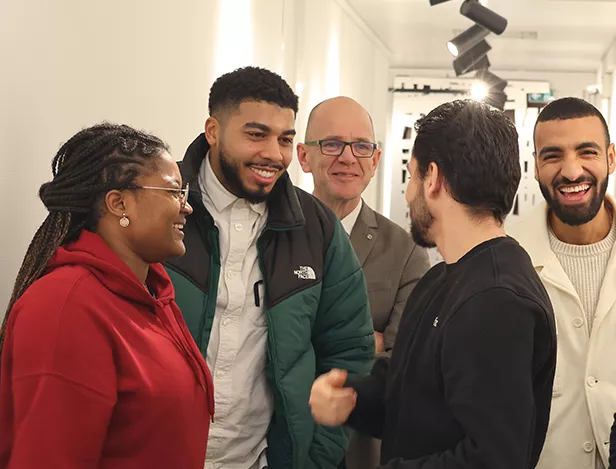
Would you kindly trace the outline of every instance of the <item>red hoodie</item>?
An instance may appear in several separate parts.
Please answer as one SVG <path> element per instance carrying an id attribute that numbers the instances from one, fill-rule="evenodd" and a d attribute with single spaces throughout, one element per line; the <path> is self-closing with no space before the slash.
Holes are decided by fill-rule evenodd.
<path id="1" fill-rule="evenodd" d="M 212 380 L 206 364 L 191 336 L 174 301 L 174 289 L 162 265 L 151 265 L 147 283 L 154 297 L 147 291 L 128 267 L 98 235 L 84 231 L 77 242 L 59 249 L 50 263 L 48 273 L 30 287 L 12 310 L 1 359 L 0 378 L 0 469 L 203 469 L 210 422 L 214 408 Z"/>

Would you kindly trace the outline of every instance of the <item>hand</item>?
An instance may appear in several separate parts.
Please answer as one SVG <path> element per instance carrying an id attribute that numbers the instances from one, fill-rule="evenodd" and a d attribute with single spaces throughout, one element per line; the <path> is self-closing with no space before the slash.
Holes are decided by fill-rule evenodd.
<path id="1" fill-rule="evenodd" d="M 331 370 L 331 371 L 317 378 L 312 387 L 309 403 L 313 417 L 318 424 L 329 426 L 339 426 L 343 424 L 347 421 L 350 414 L 355 407 L 357 397 L 354 389 L 343 387 L 346 381 L 347 376 L 347 372 L 342 370 Z"/>
<path id="2" fill-rule="evenodd" d="M 376 353 L 385 353 L 384 337 L 383 333 L 377 332 L 375 330 L 374 335 L 376 347 Z"/>

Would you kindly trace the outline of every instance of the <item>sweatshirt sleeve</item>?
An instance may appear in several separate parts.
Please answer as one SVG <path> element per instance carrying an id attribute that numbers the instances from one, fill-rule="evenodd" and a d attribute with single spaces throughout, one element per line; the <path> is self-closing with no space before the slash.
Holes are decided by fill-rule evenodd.
<path id="1" fill-rule="evenodd" d="M 100 457 L 116 397 L 116 377 L 111 346 L 103 329 L 85 301 L 76 300 L 71 293 L 60 303 L 51 292 L 48 298 L 31 297 L 17 306 L 11 314 L 12 323 L 2 357 L 2 394 L 11 396 L 13 404 L 1 409 L 10 424 L 0 424 L 0 429 L 12 428 L 7 435 L 0 435 L 2 439 L 7 437 L 13 441 L 9 445 L 8 469 L 99 469 Z"/>
<path id="2" fill-rule="evenodd" d="M 461 307 L 447 325 L 443 341 L 441 362 L 446 400 L 466 435 L 454 448 L 444 452 L 413 460 L 396 459 L 388 462 L 384 469 L 468 469 L 482 467 L 504 469 L 523 469 L 531 466 L 531 454 L 533 446 L 536 413 L 533 389 L 533 360 L 538 306 L 530 300 L 525 299 L 506 289 L 495 288 L 476 295 Z"/>
<path id="3" fill-rule="evenodd" d="M 385 420 L 385 396 L 387 372 L 389 363 L 389 357 L 382 357 L 377 360 L 374 365 L 370 376 L 362 378 L 349 378 L 344 386 L 353 388 L 357 394 L 357 400 L 355 408 L 345 424 L 362 434 L 381 439 Z"/>

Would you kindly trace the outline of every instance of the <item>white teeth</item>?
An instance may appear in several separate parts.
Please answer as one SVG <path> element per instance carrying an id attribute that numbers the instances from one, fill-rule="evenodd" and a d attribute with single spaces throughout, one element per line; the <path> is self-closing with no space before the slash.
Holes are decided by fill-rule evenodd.
<path id="1" fill-rule="evenodd" d="M 174 228 L 179 230 L 183 230 L 184 226 L 183 224 L 174 224 L 173 226 Z"/>
<path id="2" fill-rule="evenodd" d="M 261 169 L 258 169 L 254 167 L 251 167 L 251 170 L 262 177 L 269 178 L 273 177 L 276 173 L 276 171 L 269 171 Z"/>
<path id="3" fill-rule="evenodd" d="M 585 191 L 589 189 L 591 185 L 585 184 L 581 185 L 564 187 L 560 189 L 561 192 L 566 193 L 575 193 Z"/>

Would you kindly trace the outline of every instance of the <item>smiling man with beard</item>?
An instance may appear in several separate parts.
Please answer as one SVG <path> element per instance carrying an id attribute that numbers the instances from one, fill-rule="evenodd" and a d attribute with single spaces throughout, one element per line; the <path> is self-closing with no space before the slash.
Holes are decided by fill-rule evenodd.
<path id="1" fill-rule="evenodd" d="M 418 246 L 437 247 L 445 260 L 428 271 L 410 295 L 390 359 L 377 361 L 370 378 L 344 380 L 344 373 L 336 370 L 318 378 L 313 387 L 310 402 L 316 422 L 329 425 L 347 424 L 363 433 L 382 438 L 381 468 L 391 469 L 532 469 L 538 460 L 547 429 L 556 356 L 554 319 L 549 299 L 529 259 L 517 242 L 504 234 L 503 221 L 511 209 L 520 178 L 518 136 L 514 125 L 503 113 L 476 101 L 455 101 L 438 107 L 416 123 L 417 134 L 409 167 L 410 177 L 405 197 L 409 203 L 413 237 Z"/>
<path id="2" fill-rule="evenodd" d="M 340 463 L 350 439 L 350 430 L 316 426 L 307 404 L 314 378 L 335 368 L 348 368 L 353 375 L 368 373 L 375 347 L 364 277 L 345 231 L 333 212 L 312 196 L 293 186 L 286 170 L 292 158 L 295 119 L 299 100 L 282 77 L 262 68 L 247 67 L 221 76 L 211 88 L 205 132 L 197 137 L 190 146 L 181 165 L 182 176 L 191 186 L 189 200 L 195 211 L 185 226 L 186 255 L 167 264 L 176 292 L 176 298 L 189 329 L 209 365 L 214 381 L 215 416 L 209 434 L 206 469 L 334 469 Z"/>
<path id="3" fill-rule="evenodd" d="M 528 252 L 550 296 L 554 309 L 558 333 L 558 357 L 549 433 L 538 467 L 544 469 L 563 467 L 590 469 L 606 467 L 608 463 L 610 427 L 616 406 L 616 261 L 614 249 L 616 241 L 616 227 L 614 223 L 614 199 L 606 194 L 608 178 L 614 171 L 615 150 L 604 118 L 595 107 L 583 100 L 575 98 L 564 98 L 551 103 L 540 113 L 535 129 L 535 174 L 546 202 L 540 206 L 527 218 L 512 228 L 510 232 Z"/>

